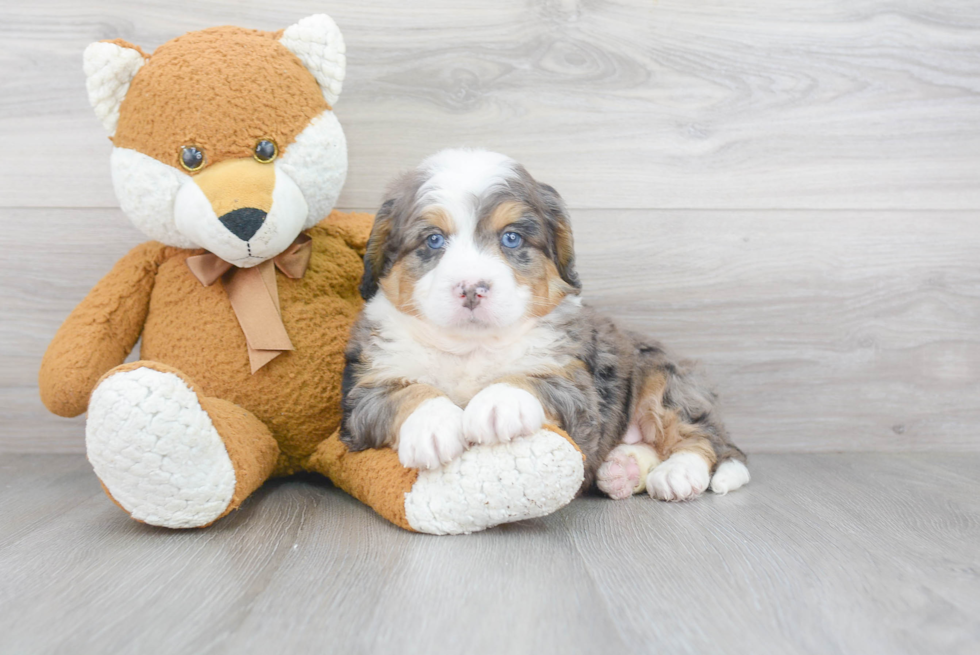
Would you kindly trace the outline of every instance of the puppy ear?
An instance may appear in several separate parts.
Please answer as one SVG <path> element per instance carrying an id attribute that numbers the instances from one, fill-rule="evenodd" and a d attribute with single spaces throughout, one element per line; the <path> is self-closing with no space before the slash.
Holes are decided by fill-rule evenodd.
<path id="1" fill-rule="evenodd" d="M 570 219 L 564 202 L 556 190 L 547 184 L 538 183 L 538 190 L 544 205 L 551 232 L 554 236 L 554 242 L 552 246 L 552 257 L 561 278 L 568 284 L 576 289 L 581 289 L 581 283 L 575 269 L 574 245 Z"/>
<path id="2" fill-rule="evenodd" d="M 395 203 L 394 199 L 388 199 L 381 207 L 376 215 L 367 246 L 364 258 L 364 271 L 360 287 L 361 296 L 366 301 L 370 300 L 378 291 L 380 281 L 388 267 L 390 256 L 387 252 L 388 237 L 391 230 L 393 209 Z"/>
<path id="3" fill-rule="evenodd" d="M 327 14 L 316 14 L 302 19 L 297 23 L 284 30 L 279 40 L 281 44 L 297 56 L 315 78 L 328 105 L 333 108 L 341 92 L 346 68 L 345 45 L 343 37 L 336 23 Z"/>
<path id="4" fill-rule="evenodd" d="M 118 123 L 120 106 L 127 93 L 132 80 L 148 56 L 138 47 L 120 39 L 110 41 L 103 41 L 92 43 L 86 47 L 83 56 L 83 66 L 89 100 L 97 116 L 110 136 L 114 135 Z"/>

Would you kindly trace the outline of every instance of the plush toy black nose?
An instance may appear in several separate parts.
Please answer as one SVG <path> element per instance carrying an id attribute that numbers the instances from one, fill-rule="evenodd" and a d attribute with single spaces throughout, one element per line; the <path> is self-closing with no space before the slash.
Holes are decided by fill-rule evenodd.
<path id="1" fill-rule="evenodd" d="M 219 219 L 224 226 L 237 237 L 244 241 L 248 241 L 261 227 L 267 215 L 267 212 L 254 208 L 240 208 L 222 215 Z"/>

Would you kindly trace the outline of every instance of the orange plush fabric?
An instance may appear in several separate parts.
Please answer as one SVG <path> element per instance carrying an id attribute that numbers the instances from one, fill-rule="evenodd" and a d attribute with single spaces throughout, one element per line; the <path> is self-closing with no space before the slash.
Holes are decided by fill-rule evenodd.
<path id="1" fill-rule="evenodd" d="M 372 215 L 362 214 L 351 216 L 335 212 L 322 223 L 307 232 L 313 239 L 313 254 L 305 275 L 295 281 L 276 271 L 283 323 L 296 350 L 285 352 L 253 374 L 250 368 L 245 338 L 221 283 L 205 288 L 191 273 L 183 260 L 200 251 L 180 251 L 160 265 L 143 335 L 141 358 L 171 364 L 200 385 L 207 396 L 223 398 L 248 409 L 268 426 L 283 452 L 280 473 L 299 471 L 299 463 L 340 425 L 340 381 L 344 364 L 343 353 L 350 327 L 363 303 L 357 289 L 363 267 L 357 250 L 338 236 L 331 236 L 332 223 L 359 224 L 359 230 L 352 230 L 356 244 L 370 228 Z"/>
<path id="2" fill-rule="evenodd" d="M 178 167 L 180 146 L 193 145 L 203 148 L 210 164 L 234 158 L 251 158 L 256 140 L 270 138 L 283 150 L 310 121 L 328 107 L 314 80 L 297 57 L 278 44 L 278 33 L 224 26 L 189 33 L 160 46 L 147 60 L 141 73 L 133 81 L 120 109 L 120 120 L 112 142 L 118 147 L 136 149 L 166 164 Z"/>
<path id="3" fill-rule="evenodd" d="M 343 353 L 351 326 L 363 302 L 357 289 L 363 269 L 360 256 L 369 234 L 373 215 L 335 212 L 306 233 L 313 239 L 313 255 L 304 277 L 293 280 L 276 271 L 283 322 L 295 346 L 252 375 L 244 336 L 221 283 L 205 288 L 184 264 L 187 257 L 203 251 L 170 248 L 154 243 L 138 245 L 103 278 L 60 328 L 43 359 L 39 383 L 43 402 L 54 412 L 67 417 L 82 413 L 98 380 L 112 368 L 121 365 L 142 333 L 141 359 L 168 365 L 199 386 L 205 397 L 221 398 L 247 409 L 266 425 L 282 451 L 275 472 L 285 474 L 302 470 L 302 461 L 340 426 L 340 382 L 344 364 Z"/>
<path id="4" fill-rule="evenodd" d="M 306 462 L 307 469 L 326 475 L 341 489 L 370 506 L 383 517 L 402 528 L 414 531 L 407 518 L 405 508 L 405 495 L 410 492 L 418 477 L 419 471 L 402 467 L 395 452 L 389 449 L 349 452 L 339 438 L 339 433 L 335 433 L 322 443 Z"/>
<path id="5" fill-rule="evenodd" d="M 86 410 L 91 392 L 99 379 L 108 371 L 123 362 L 139 338 L 148 313 L 149 301 L 160 264 L 177 252 L 158 243 L 145 243 L 135 248 L 116 264 L 72 313 L 59 330 L 43 356 L 39 378 L 40 394 L 43 402 L 54 414 L 67 417 L 78 416 Z"/>

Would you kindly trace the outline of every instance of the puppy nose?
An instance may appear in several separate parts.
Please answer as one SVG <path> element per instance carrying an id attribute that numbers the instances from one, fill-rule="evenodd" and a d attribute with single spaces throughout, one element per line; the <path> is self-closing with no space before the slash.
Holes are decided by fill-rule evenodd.
<path id="1" fill-rule="evenodd" d="M 248 241 L 261 228 L 268 213 L 257 208 L 246 207 L 233 210 L 223 215 L 219 218 L 220 222 L 233 234 L 244 241 Z"/>
<path id="2" fill-rule="evenodd" d="M 473 310 L 479 305 L 482 299 L 486 297 L 490 289 L 490 283 L 482 281 L 475 284 L 468 285 L 464 283 L 457 286 L 458 297 L 463 300 L 463 306 L 468 309 Z"/>

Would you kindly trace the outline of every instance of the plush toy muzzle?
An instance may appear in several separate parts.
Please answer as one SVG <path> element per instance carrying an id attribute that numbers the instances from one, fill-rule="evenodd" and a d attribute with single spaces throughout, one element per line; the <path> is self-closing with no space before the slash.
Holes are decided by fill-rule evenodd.
<path id="1" fill-rule="evenodd" d="M 175 228 L 185 237 L 235 266 L 245 268 L 256 265 L 279 254 L 289 246 L 307 223 L 309 208 L 302 191 L 288 175 L 273 164 L 243 158 L 223 161 L 188 179 L 179 188 L 173 206 Z"/>

